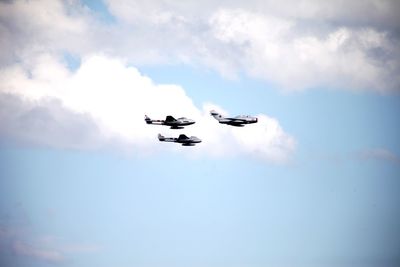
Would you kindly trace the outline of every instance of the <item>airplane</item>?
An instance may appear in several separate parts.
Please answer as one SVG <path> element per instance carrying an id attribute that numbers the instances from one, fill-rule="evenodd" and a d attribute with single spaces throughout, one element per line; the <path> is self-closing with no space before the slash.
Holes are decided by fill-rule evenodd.
<path id="1" fill-rule="evenodd" d="M 195 122 L 194 120 L 188 119 L 184 117 L 183 117 L 176 119 L 172 116 L 166 116 L 166 119 L 164 120 L 154 120 L 150 119 L 146 114 L 145 116 L 145 122 L 148 124 L 163 125 L 170 126 L 171 129 L 183 129 L 185 125 L 186 126 L 194 124 Z"/>
<path id="2" fill-rule="evenodd" d="M 202 141 L 202 140 L 194 136 L 188 137 L 184 134 L 180 134 L 178 138 L 168 137 L 164 137 L 163 135 L 159 134 L 158 133 L 158 137 L 159 141 L 166 142 L 174 142 L 182 144 L 182 146 L 193 146 L 197 143 L 201 143 Z"/>
<path id="3" fill-rule="evenodd" d="M 250 124 L 259 122 L 258 121 L 258 119 L 259 118 L 246 115 L 240 115 L 233 118 L 231 118 L 225 117 L 220 114 L 214 110 L 212 110 L 211 112 L 210 110 L 211 117 L 212 116 L 222 124 L 225 124 L 233 126 L 242 127 L 246 124 Z"/>

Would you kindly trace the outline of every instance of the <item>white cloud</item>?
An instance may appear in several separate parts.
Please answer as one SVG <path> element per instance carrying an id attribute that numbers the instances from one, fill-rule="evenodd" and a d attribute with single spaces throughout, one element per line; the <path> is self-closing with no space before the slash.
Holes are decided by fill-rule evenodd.
<path id="1" fill-rule="evenodd" d="M 204 65 L 217 71 L 225 77 L 234 77 L 242 70 L 249 75 L 272 82 L 286 90 L 299 90 L 314 87 L 323 87 L 359 90 L 370 90 L 384 92 L 398 90 L 400 83 L 398 76 L 400 52 L 398 41 L 399 20 L 397 14 L 400 7 L 399 3 L 394 1 L 334 1 L 323 2 L 314 0 L 292 1 L 281 1 L 278 6 L 274 1 L 202 1 L 201 5 L 191 1 L 180 2 L 162 1 L 108 1 L 111 12 L 124 23 L 131 25 L 146 32 L 144 39 L 149 41 L 147 34 L 152 36 L 150 48 L 153 56 L 158 57 L 160 61 L 173 62 L 182 60 L 186 63 Z M 134 38 L 124 39 L 133 45 L 142 42 Z M 129 31 L 125 31 L 126 35 L 132 36 Z"/>
<path id="2" fill-rule="evenodd" d="M 64 148 L 88 149 L 97 147 L 100 140 L 96 123 L 87 115 L 74 112 L 62 106 L 62 102 L 54 98 L 47 97 L 40 100 L 33 100 L 26 97 L 9 94 L 0 93 L 0 122 L 2 126 L 0 130 L 0 142 L 8 144 L 21 144 L 31 146 L 41 145 L 51 147 Z"/>
<path id="3" fill-rule="evenodd" d="M 86 51 L 92 37 L 90 35 L 92 24 L 88 12 L 78 6 L 75 1 L 64 2 L 62 1 L 40 0 L 36 1 L 18 1 L 10 1 L 0 2 L 0 31 L 1 39 L 0 60 L 2 64 L 9 63 L 15 60 L 28 57 L 33 54 L 46 52 L 51 53 L 58 51 L 65 50 L 74 53 L 81 53 Z"/>
<path id="4" fill-rule="evenodd" d="M 44 263 L 53 265 L 64 264 L 80 254 L 96 253 L 102 250 L 102 246 L 93 243 L 79 242 L 73 242 L 50 235 L 38 235 L 29 227 L 16 226 L 5 220 L 0 226 L 0 250 L 2 263 L 8 266 L 13 266 L 21 257 L 26 258 L 30 263 L 33 260 Z"/>
<path id="5" fill-rule="evenodd" d="M 113 14 L 119 18 L 125 20 L 134 21 L 135 17 L 143 17 L 146 12 L 153 14 L 173 13 L 190 18 L 191 17 L 196 18 L 209 15 L 219 8 L 237 9 L 238 8 L 254 12 L 258 12 L 275 16 L 288 18 L 327 21 L 335 20 L 339 22 L 352 23 L 360 22 L 375 25 L 383 25 L 386 27 L 398 27 L 400 19 L 397 12 L 400 5 L 397 0 L 354 0 L 350 2 L 345 0 L 333 0 L 329 1 L 311 0 L 301 0 L 293 2 L 292 0 L 281 0 L 278 5 L 275 0 L 250 0 L 246 1 L 238 0 L 222 0 L 218 1 L 208 0 L 203 0 L 200 5 L 199 2 L 194 0 L 183 1 L 151 0 L 146 1 L 140 0 L 133 1 L 127 0 L 106 0 L 107 5 Z M 150 22 L 153 16 L 148 16 L 146 19 Z"/>
<path id="6" fill-rule="evenodd" d="M 269 161 L 281 162 L 287 160 L 296 145 L 294 139 L 283 131 L 276 119 L 260 114 L 260 122 L 256 125 L 251 125 L 239 129 L 220 125 L 209 115 L 209 111 L 214 108 L 224 110 L 214 104 L 206 104 L 200 109 L 195 106 L 183 88 L 177 85 L 156 84 L 148 77 L 142 75 L 136 68 L 128 67 L 120 60 L 102 55 L 95 55 L 84 58 L 80 67 L 76 72 L 71 72 L 54 57 L 47 55 L 43 55 L 34 60 L 35 64 L 22 64 L 9 67 L 0 71 L 1 97 L 2 105 L 0 116 L 2 123 L 2 134 L 26 141 L 60 147 L 91 147 L 103 144 L 119 144 L 135 147 L 137 151 L 153 151 L 161 148 L 177 150 L 183 149 L 173 144 L 160 144 L 156 138 L 158 131 L 170 135 L 178 135 L 179 132 L 159 126 L 147 125 L 143 122 L 145 114 L 155 118 L 162 118 L 167 115 L 184 116 L 195 119 L 198 123 L 184 130 L 187 134 L 199 136 L 204 141 L 194 150 L 201 154 L 223 156 L 244 153 L 258 156 Z M 52 66 L 46 71 L 42 71 L 43 66 Z"/>
<path id="7" fill-rule="evenodd" d="M 361 159 L 370 160 L 381 160 L 391 162 L 398 164 L 400 164 L 400 157 L 392 152 L 386 149 L 382 148 L 374 148 L 376 149 L 371 149 L 363 151 L 360 154 Z"/>
<path id="8" fill-rule="evenodd" d="M 386 32 L 381 32 L 371 28 L 354 29 L 347 27 L 337 28 L 319 37 L 311 33 L 299 35 L 295 20 L 272 17 L 239 9 L 231 10 L 219 10 L 210 20 L 210 26 L 213 31 L 213 36 L 226 45 L 236 47 L 235 53 L 240 52 L 241 68 L 247 71 L 250 75 L 274 82 L 288 90 L 295 90 L 319 86 L 334 88 L 367 89 L 380 91 L 395 90 L 400 81 L 396 74 L 400 70 L 397 59 L 384 57 L 375 53 L 396 55 L 398 49 L 387 39 Z"/>
<path id="9" fill-rule="evenodd" d="M 65 261 L 64 255 L 59 251 L 55 250 L 46 249 L 33 247 L 20 241 L 15 241 L 12 248 L 15 253 L 19 255 L 24 256 L 32 257 L 38 260 L 43 261 L 54 263 L 60 263 Z"/>
<path id="10" fill-rule="evenodd" d="M 56 54 L 68 52 L 81 58 L 93 53 L 104 52 L 113 56 L 125 58 L 133 65 L 148 64 L 178 64 L 201 65 L 214 70 L 227 77 L 234 77 L 242 73 L 274 83 L 286 90 L 300 90 L 312 87 L 324 87 L 387 92 L 398 90 L 400 86 L 399 72 L 400 68 L 399 27 L 399 2 L 389 0 L 345 1 L 341 0 L 331 1 L 304 0 L 300 1 L 281 1 L 278 6 L 274 1 L 189 1 L 130 1 L 122 0 L 106 2 L 110 12 L 117 20 L 110 25 L 101 20 L 79 1 L 41 1 L 20 1 L 0 3 L 0 32 L 2 36 L 0 54 L 1 65 L 6 65 L 15 60 L 23 60 L 34 55 L 45 53 Z"/>

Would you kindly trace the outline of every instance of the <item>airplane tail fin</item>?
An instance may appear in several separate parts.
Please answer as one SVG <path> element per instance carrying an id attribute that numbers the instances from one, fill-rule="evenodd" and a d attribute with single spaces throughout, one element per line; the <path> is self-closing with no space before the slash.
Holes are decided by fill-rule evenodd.
<path id="1" fill-rule="evenodd" d="M 145 122 L 148 124 L 152 124 L 152 120 L 146 115 L 145 116 Z"/>
<path id="2" fill-rule="evenodd" d="M 158 133 L 158 137 L 159 141 L 165 141 L 165 137 L 163 135 L 159 134 Z"/>
<path id="3" fill-rule="evenodd" d="M 216 120 L 221 121 L 223 118 L 223 116 L 216 111 L 215 110 L 211 110 L 210 113 L 210 115 L 214 117 Z"/>

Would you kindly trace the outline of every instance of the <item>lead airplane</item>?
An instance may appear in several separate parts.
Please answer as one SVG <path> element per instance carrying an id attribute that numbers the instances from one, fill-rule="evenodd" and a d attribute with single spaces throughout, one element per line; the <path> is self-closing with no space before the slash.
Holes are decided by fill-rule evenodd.
<path id="1" fill-rule="evenodd" d="M 219 123 L 233 126 L 242 127 L 247 124 L 257 123 L 258 121 L 257 117 L 254 117 L 246 115 L 240 115 L 232 118 L 226 117 L 220 114 L 214 110 L 210 111 L 211 116 L 213 116 Z"/>
<path id="2" fill-rule="evenodd" d="M 170 137 L 164 137 L 163 135 L 159 134 L 158 133 L 158 137 L 159 141 L 166 142 L 173 142 L 182 144 L 182 146 L 193 146 L 197 143 L 201 143 L 202 141 L 202 140 L 194 136 L 189 137 L 184 134 L 180 134 L 178 138 Z"/>
<path id="3" fill-rule="evenodd" d="M 171 129 L 182 129 L 185 127 L 183 126 L 188 126 L 194 124 L 195 122 L 194 120 L 188 119 L 184 117 L 183 117 L 176 119 L 172 116 L 166 116 L 166 119 L 164 120 L 154 120 L 150 119 L 146 114 L 145 116 L 145 122 L 148 124 L 163 125 L 170 126 Z"/>

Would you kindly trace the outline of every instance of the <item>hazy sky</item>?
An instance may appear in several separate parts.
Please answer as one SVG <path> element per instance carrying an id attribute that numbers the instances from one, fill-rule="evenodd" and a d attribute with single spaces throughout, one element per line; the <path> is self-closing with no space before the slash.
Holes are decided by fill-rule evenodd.
<path id="1" fill-rule="evenodd" d="M 10 267 L 89 267 L 395 267 L 400 265 L 400 31 L 400 2 L 384 0 L 348 1 L 287 0 L 279 1 L 152 1 L 106 0 L 102 1 L 56 0 L 21 1 L 0 1 L 0 265 Z M 230 116 L 245 114 L 257 116 L 259 123 L 239 128 L 220 124 L 208 114 L 212 108 Z M 194 119 L 197 123 L 180 131 L 144 123 L 144 114 L 159 120 L 168 115 Z M 157 133 L 175 137 L 182 133 L 199 137 L 204 141 L 193 148 L 158 141 Z"/>

